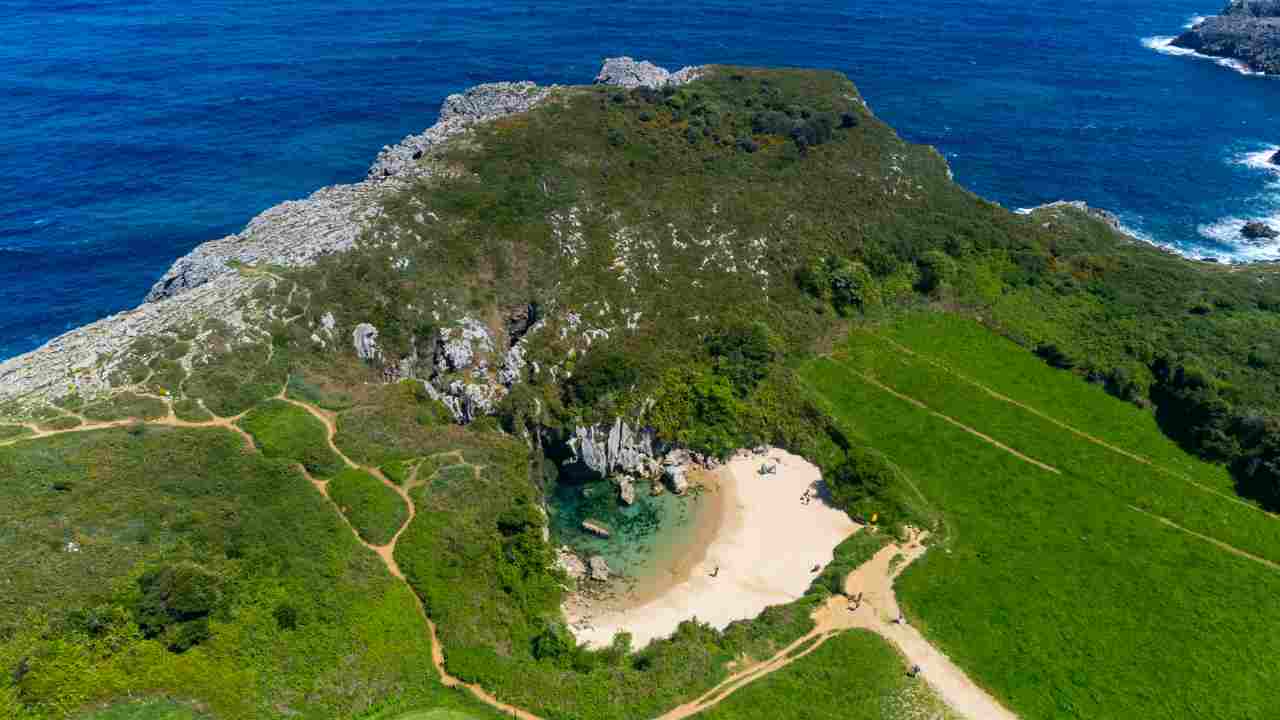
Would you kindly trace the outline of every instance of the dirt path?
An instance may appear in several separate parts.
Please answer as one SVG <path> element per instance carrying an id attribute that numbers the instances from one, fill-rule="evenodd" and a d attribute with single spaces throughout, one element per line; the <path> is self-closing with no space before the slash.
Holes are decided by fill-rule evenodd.
<path id="1" fill-rule="evenodd" d="M 818 649 L 829 639 L 848 629 L 861 628 L 876 632 L 896 644 L 911 663 L 925 667 L 924 679 L 958 712 L 976 720 L 1014 718 L 972 682 L 940 652 L 933 648 L 911 627 L 894 625 L 888 620 L 898 613 L 892 582 L 906 565 L 924 552 L 924 547 L 915 541 L 904 548 L 890 545 L 847 579 L 846 591 L 864 593 L 863 607 L 857 612 L 849 612 L 845 598 L 838 595 L 814 613 L 814 629 L 765 660 L 743 667 L 698 698 L 666 712 L 656 720 L 683 720 L 715 706 L 739 689 L 784 668 Z M 337 430 L 334 413 L 285 396 L 283 389 L 275 398 L 305 410 L 324 424 L 328 446 L 347 466 L 369 472 L 397 493 L 408 506 L 408 517 L 389 543 L 380 546 L 367 543 L 328 494 L 328 481 L 316 478 L 299 465 L 300 472 L 332 506 L 360 544 L 375 553 L 393 576 L 405 584 L 430 634 L 433 664 L 442 685 L 466 690 L 475 698 L 506 715 L 523 720 L 543 720 L 538 715 L 503 702 L 479 686 L 463 682 L 446 671 L 442 643 L 420 597 L 407 582 L 394 556 L 396 544 L 416 516 L 416 508 L 406 489 L 394 484 L 377 468 L 359 465 L 341 451 L 335 441 Z M 106 422 L 86 422 L 78 427 L 65 430 L 44 431 L 24 423 L 33 433 L 0 442 L 0 446 L 63 434 L 147 424 L 184 428 L 222 428 L 242 436 L 249 451 L 257 451 L 252 436 L 236 424 L 248 411 L 232 417 L 214 417 L 208 421 L 190 422 L 176 419 L 170 398 L 159 398 L 167 402 L 168 416 L 151 420 L 130 419 Z M 1057 470 L 1025 456 L 945 416 L 933 413 L 1024 459 L 1053 472 Z M 869 382 L 915 405 L 925 406 L 867 377 Z M 907 561 L 890 569 L 891 559 L 901 553 Z M 412 478 L 417 480 L 417 467 Z"/>
<path id="2" fill-rule="evenodd" d="M 917 407 L 927 412 L 933 416 L 943 420 L 988 443 L 1022 460 L 1054 474 L 1061 474 L 1060 470 L 1024 454 L 1013 448 L 951 417 L 929 408 L 926 404 L 910 396 L 903 394 L 881 382 L 871 375 L 845 365 L 846 369 L 857 375 L 867 383 Z"/>
<path id="3" fill-rule="evenodd" d="M 928 363 L 981 390 L 993 398 L 1019 408 L 1040 418 L 1089 442 L 1147 466 L 1157 471 L 1181 480 L 1198 489 L 1262 513 L 1276 519 L 1280 517 L 1240 498 L 1204 484 L 1185 474 L 1159 465 L 1150 459 L 1115 445 L 1057 419 L 1029 405 L 1005 395 L 933 358 L 919 353 L 887 337 L 878 334 L 874 336 L 906 355 L 916 358 Z"/>
<path id="4" fill-rule="evenodd" d="M 1018 720 L 1014 715 L 978 686 L 944 654 L 932 646 L 913 626 L 893 622 L 901 615 L 892 583 L 907 566 L 925 553 L 924 535 L 917 535 L 903 545 L 893 544 L 882 549 L 869 561 L 850 574 L 845 583 L 845 595 L 834 596 L 814 613 L 814 629 L 769 658 L 740 670 L 700 697 L 661 716 L 657 720 L 682 720 L 715 706 L 743 687 L 783 668 L 815 651 L 830 639 L 847 630 L 860 629 L 871 631 L 887 639 L 899 649 L 910 664 L 921 666 L 921 676 L 957 714 L 975 720 Z M 851 598 L 861 595 L 861 605 L 851 611 Z"/>

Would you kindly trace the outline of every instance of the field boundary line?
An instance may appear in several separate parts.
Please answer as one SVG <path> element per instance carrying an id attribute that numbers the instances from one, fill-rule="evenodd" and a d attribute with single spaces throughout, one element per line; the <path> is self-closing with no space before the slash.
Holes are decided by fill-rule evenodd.
<path id="1" fill-rule="evenodd" d="M 1216 546 L 1220 549 L 1237 556 L 1254 561 L 1276 571 L 1280 571 L 1280 565 L 1272 561 L 1242 550 L 1222 541 L 1184 527 L 1167 518 L 1150 512 L 1133 505 L 1127 505 L 1130 509 L 1147 516 L 1163 524 Z"/>
<path id="2" fill-rule="evenodd" d="M 1120 447 L 1072 426 L 1014 398 L 1007 396 L 931 357 L 913 350 L 882 334 L 867 332 L 905 354 L 922 360 L 939 368 L 965 382 L 976 387 L 996 399 L 1019 408 L 1092 443 L 1183 481 L 1196 488 L 1256 511 L 1272 519 L 1280 519 L 1277 515 L 1244 500 L 1204 484 L 1185 474 L 1158 464 L 1152 460 Z"/>
<path id="3" fill-rule="evenodd" d="M 1029 456 L 1001 442 L 990 436 L 951 417 L 933 409 L 917 399 L 902 393 L 885 384 L 869 374 L 841 363 L 841 365 L 874 387 L 878 388 L 927 412 L 933 416 L 939 418 L 992 445 L 1024 461 L 1049 472 L 1060 475 L 1062 471 L 1057 468 Z"/>

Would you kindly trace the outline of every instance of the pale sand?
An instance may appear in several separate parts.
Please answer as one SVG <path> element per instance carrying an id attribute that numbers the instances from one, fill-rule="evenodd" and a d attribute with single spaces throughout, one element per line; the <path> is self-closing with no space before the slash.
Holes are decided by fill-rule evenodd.
<path id="1" fill-rule="evenodd" d="M 859 528 L 845 513 L 815 499 L 807 504 L 801 502 L 803 494 L 822 480 L 818 468 L 798 457 L 773 448 L 766 456 L 740 455 L 711 476 L 719 487 L 708 490 L 723 494 L 718 530 L 702 557 L 679 580 L 653 598 L 631 607 L 586 607 L 573 601 L 565 606 L 574 637 L 595 647 L 608 646 L 617 632 L 631 632 L 634 648 L 642 648 L 653 640 L 670 635 L 682 621 L 693 618 L 722 629 L 734 621 L 757 617 L 766 607 L 789 603 L 801 597 L 816 575 L 812 568 L 830 563 L 834 548 Z M 766 460 L 777 463 L 777 474 L 767 475 L 757 473 Z"/>

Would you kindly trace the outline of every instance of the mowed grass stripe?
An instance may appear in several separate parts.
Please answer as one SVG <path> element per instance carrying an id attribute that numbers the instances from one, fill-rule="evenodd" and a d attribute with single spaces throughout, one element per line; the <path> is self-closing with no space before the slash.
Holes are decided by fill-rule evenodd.
<path id="1" fill-rule="evenodd" d="M 877 327 L 876 333 L 1011 399 L 1149 460 L 1156 465 L 1227 493 L 1234 493 L 1234 482 L 1226 468 L 1200 460 L 1184 452 L 1160 430 L 1151 412 L 1112 397 L 1100 386 L 1085 382 L 1076 374 L 1050 368 L 1026 349 L 970 319 L 947 313 L 918 312 Z"/>
<path id="2" fill-rule="evenodd" d="M 840 350 L 840 361 L 854 373 L 867 373 L 904 395 L 926 400 L 929 408 L 953 418 L 1030 457 L 1096 484 L 1124 505 L 1133 504 L 1240 550 L 1275 562 L 1280 561 L 1280 524 L 1268 515 L 1212 493 L 1190 492 L 1183 480 L 1155 471 L 1149 466 L 1082 439 L 1055 424 L 996 399 L 984 391 L 920 359 L 905 355 L 870 335 L 858 333 Z M 1042 375 L 1055 372 L 1043 365 L 1038 370 Z M 1101 401 L 1119 404 L 1118 400 L 1104 396 Z"/>
<path id="3" fill-rule="evenodd" d="M 1225 491 L 1203 482 L 1182 471 L 1168 467 L 1160 463 L 1169 461 L 1167 457 L 1156 460 L 1118 446 L 1107 440 L 1073 426 L 1020 400 L 1010 397 L 959 371 L 940 360 L 910 348 L 894 340 L 887 334 L 869 334 L 868 335 L 886 343 L 908 356 L 922 360 L 985 392 L 994 398 L 1037 416 L 1079 437 L 1152 468 L 1156 471 L 1169 474 L 1186 482 L 1196 488 L 1218 496 L 1256 511 L 1276 520 L 1280 520 L 1280 516 L 1268 512 L 1264 509 L 1235 495 L 1233 491 Z M 1221 473 L 1211 471 L 1215 477 Z M 1201 463 L 1210 468 L 1214 467 L 1206 463 Z M 1061 406 L 1055 411 L 1062 412 Z"/>
<path id="4" fill-rule="evenodd" d="M 822 395 L 853 435 L 890 456 L 944 514 L 949 531 L 946 540 L 906 571 L 897 584 L 901 602 L 912 622 L 978 682 L 1021 717 L 1128 719 L 1136 717 L 1193 718 L 1265 718 L 1274 705 L 1274 660 L 1280 656 L 1280 637 L 1272 631 L 1280 621 L 1280 574 L 1136 513 L 1090 479 L 1068 471 L 1056 476 L 1026 463 L 929 414 L 864 383 L 844 365 L 821 358 L 802 370 L 807 384 Z"/>

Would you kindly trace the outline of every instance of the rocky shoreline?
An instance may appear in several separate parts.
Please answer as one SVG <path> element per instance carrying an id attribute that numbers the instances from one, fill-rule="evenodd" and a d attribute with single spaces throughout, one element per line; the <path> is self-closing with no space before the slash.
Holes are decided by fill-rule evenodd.
<path id="1" fill-rule="evenodd" d="M 1172 46 L 1214 57 L 1227 58 L 1238 61 L 1253 72 L 1280 76 L 1280 0 L 1232 0 L 1219 16 L 1206 18 L 1173 40 Z"/>
<path id="2" fill-rule="evenodd" d="M 75 393 L 88 399 L 112 390 L 112 380 L 137 339 L 212 318 L 225 323 L 236 340 L 262 340 L 271 321 L 270 311 L 251 297 L 251 290 L 262 282 L 274 282 L 269 269 L 306 266 L 321 256 L 349 249 L 380 215 L 383 196 L 441 171 L 430 155 L 475 126 L 528 110 L 573 88 L 521 82 L 481 84 L 445 99 L 437 122 L 425 131 L 381 150 L 362 182 L 324 187 L 304 199 L 280 203 L 257 216 L 240 233 L 204 243 L 177 260 L 152 288 L 144 304 L 65 333 L 35 350 L 0 363 L 0 406 L 17 401 L 22 406 L 51 402 Z M 486 350 L 495 350 L 493 339 L 469 317 L 459 317 L 443 322 L 434 357 L 422 359 L 435 374 L 484 375 L 483 382 L 451 381 L 438 389 L 428 384 L 461 422 L 485 412 L 501 395 L 500 386 L 512 384 L 524 364 L 518 343 L 496 361 Z M 630 87 L 679 85 L 695 79 L 703 69 L 694 66 L 673 73 L 646 62 L 623 57 L 606 59 L 595 82 Z M 378 353 L 376 327 L 356 327 L 355 345 L 365 356 Z M 401 377 L 416 377 L 416 360 L 409 358 L 409 368 L 390 368 Z M 321 342 L 337 341 L 331 326 L 317 331 Z"/>

